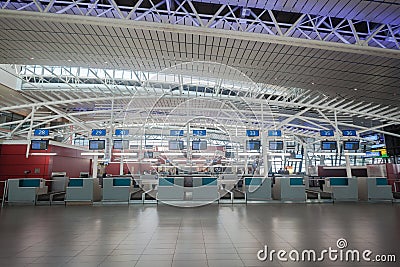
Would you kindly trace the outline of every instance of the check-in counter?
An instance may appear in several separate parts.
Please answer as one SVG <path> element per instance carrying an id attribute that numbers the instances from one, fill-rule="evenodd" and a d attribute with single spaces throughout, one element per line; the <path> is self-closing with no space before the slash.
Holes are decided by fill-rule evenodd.
<path id="1" fill-rule="evenodd" d="M 360 200 L 367 201 L 392 200 L 393 200 L 392 186 L 388 184 L 388 181 L 386 177 L 357 177 L 358 189 L 358 196 Z"/>
<path id="2" fill-rule="evenodd" d="M 174 178 L 170 177 L 166 178 L 161 178 L 161 176 L 158 180 L 158 185 L 157 200 L 162 201 L 180 201 L 184 200 L 185 196 L 184 185 L 184 178 L 180 177 Z"/>
<path id="3" fill-rule="evenodd" d="M 271 185 L 272 180 L 270 178 L 264 177 L 245 177 L 244 179 L 245 197 L 246 201 L 260 201 L 271 200 L 272 196 Z"/>
<path id="4" fill-rule="evenodd" d="M 212 202 L 218 200 L 219 200 L 220 197 L 218 189 L 218 178 L 214 177 L 195 177 L 193 178 L 192 199 L 194 201 L 208 201 Z"/>
<path id="5" fill-rule="evenodd" d="M 303 183 L 303 178 L 301 177 L 276 177 L 275 179 L 275 183 L 273 186 L 273 198 L 277 200 L 288 201 L 305 201 L 306 199 L 305 186 Z"/>
<path id="6" fill-rule="evenodd" d="M 337 177 L 329 177 L 325 179 L 325 183 L 323 187 L 323 191 L 327 192 L 332 193 L 332 197 L 334 201 L 357 201 L 358 199 L 358 191 L 357 178 Z"/>
<path id="7" fill-rule="evenodd" d="M 41 178 L 21 178 L 17 179 L 8 179 L 8 203 L 25 203 L 36 204 L 37 196 L 43 194 L 48 194 L 48 188 L 45 184 L 45 180 Z"/>
<path id="8" fill-rule="evenodd" d="M 113 177 L 111 178 L 103 178 L 102 200 L 105 201 L 129 202 L 131 193 L 133 189 L 132 180 L 130 177 Z"/>
<path id="9" fill-rule="evenodd" d="M 66 203 L 71 202 L 92 202 L 101 200 L 101 188 L 99 184 L 99 178 L 70 178 L 68 185 L 66 189 L 66 196 L 65 201 Z"/>

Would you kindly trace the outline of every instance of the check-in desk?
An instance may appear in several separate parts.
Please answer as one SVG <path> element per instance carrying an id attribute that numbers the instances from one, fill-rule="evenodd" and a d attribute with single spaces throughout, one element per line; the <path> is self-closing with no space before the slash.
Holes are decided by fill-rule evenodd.
<path id="1" fill-rule="evenodd" d="M 185 196 L 184 183 L 184 178 L 180 177 L 173 178 L 171 177 L 160 178 L 158 180 L 158 185 L 157 200 L 162 201 L 180 201 L 184 200 Z"/>
<path id="2" fill-rule="evenodd" d="M 288 201 L 305 201 L 306 199 L 305 186 L 303 183 L 303 178 L 301 177 L 276 177 L 272 192 L 273 194 L 273 198 L 277 200 Z"/>
<path id="3" fill-rule="evenodd" d="M 192 196 L 192 200 L 195 201 L 200 201 L 213 202 L 217 200 L 219 200 L 220 196 L 218 189 L 218 178 L 216 177 L 194 177 L 193 179 Z"/>
<path id="4" fill-rule="evenodd" d="M 41 178 L 21 178 L 17 179 L 8 179 L 8 203 L 12 204 L 13 203 L 25 203 L 36 204 L 37 196 L 43 194 L 47 194 L 49 188 L 45 184 L 45 180 Z"/>
<path id="5" fill-rule="evenodd" d="M 323 187 L 323 191 L 327 192 L 332 193 L 332 197 L 334 201 L 357 201 L 358 199 L 358 191 L 357 178 L 337 177 L 330 177 L 325 179 L 325 183 Z"/>
<path id="6" fill-rule="evenodd" d="M 271 200 L 272 198 L 272 194 L 271 185 L 272 181 L 271 178 L 265 177 L 245 177 L 244 180 L 245 198 L 246 202 L 249 201 L 262 201 Z"/>
<path id="7" fill-rule="evenodd" d="M 223 174 L 221 175 L 220 175 L 218 180 L 218 184 L 221 190 L 225 191 L 225 192 L 230 194 L 230 197 L 232 204 L 234 199 L 234 194 L 232 191 L 232 190 L 238 182 L 239 180 L 239 178 L 237 174 Z"/>
<path id="8" fill-rule="evenodd" d="M 158 184 L 158 179 L 157 175 L 147 174 L 143 174 L 145 175 L 141 175 L 139 181 L 139 185 L 142 189 L 144 191 L 142 194 L 142 202 L 144 203 L 146 196 L 146 194 L 150 194 L 151 195 L 150 193 L 155 190 Z M 154 196 L 151 197 L 155 197 L 155 193 L 154 192 Z"/>
<path id="9" fill-rule="evenodd" d="M 102 200 L 105 201 L 128 202 L 129 202 L 131 193 L 133 189 L 132 180 L 130 177 L 114 177 L 110 178 L 103 178 Z"/>
<path id="10" fill-rule="evenodd" d="M 357 178 L 358 186 L 358 196 L 360 200 L 367 201 L 377 201 L 381 200 L 392 201 L 393 199 L 392 186 L 388 184 L 388 181 L 386 177 L 360 177 Z"/>
<path id="11" fill-rule="evenodd" d="M 99 184 L 99 178 L 70 178 L 68 185 L 66 189 L 66 196 L 65 201 L 66 203 L 71 202 L 92 202 L 101 200 L 101 188 Z"/>

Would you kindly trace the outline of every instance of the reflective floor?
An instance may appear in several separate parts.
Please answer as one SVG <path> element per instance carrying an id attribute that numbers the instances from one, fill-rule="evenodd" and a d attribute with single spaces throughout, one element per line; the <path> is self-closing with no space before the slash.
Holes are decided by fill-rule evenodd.
<path id="1" fill-rule="evenodd" d="M 207 266 L 371 266 L 399 266 L 400 258 L 400 204 L 255 204 L 253 205 L 211 205 L 199 208 L 184 209 L 160 205 L 100 206 L 35 206 L 20 206 L 6 207 L 0 211 L 0 266 L 126 266 L 182 266 L 186 267 Z M 306 254 L 303 262 L 301 256 L 304 250 L 315 250 L 318 258 L 322 249 L 338 249 L 336 241 L 340 238 L 346 239 L 348 246 L 341 250 L 345 255 L 347 250 L 372 250 L 371 259 L 380 254 L 396 254 L 397 263 L 359 262 L 331 261 L 326 253 L 322 262 L 310 263 Z M 261 261 L 257 259 L 257 254 L 266 244 L 270 250 L 285 250 L 288 261 L 280 261 L 275 253 L 272 260 Z M 298 250 L 300 262 L 294 262 L 296 255 L 292 250 Z"/>

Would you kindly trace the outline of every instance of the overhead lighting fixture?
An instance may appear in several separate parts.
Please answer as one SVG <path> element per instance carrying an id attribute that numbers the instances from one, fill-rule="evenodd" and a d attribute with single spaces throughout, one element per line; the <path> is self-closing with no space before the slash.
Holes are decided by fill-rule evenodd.
<path id="1" fill-rule="evenodd" d="M 314 153 L 307 153 L 312 156 L 314 155 L 319 156 L 328 156 L 335 155 L 338 153 L 334 152 L 318 152 Z"/>
<path id="2" fill-rule="evenodd" d="M 159 154 L 162 154 L 160 155 L 175 156 L 182 156 L 183 154 L 183 152 L 163 152 Z"/>
<path id="3" fill-rule="evenodd" d="M 35 58 L 33 57 L 29 58 L 32 60 Z"/>
<path id="4" fill-rule="evenodd" d="M 366 156 L 366 153 L 358 152 L 345 152 L 344 155 L 355 156 Z"/>
<path id="5" fill-rule="evenodd" d="M 288 156 L 292 155 L 290 153 L 276 152 L 267 152 L 268 155 L 275 156 Z"/>
<path id="6" fill-rule="evenodd" d="M 113 155 L 118 156 L 137 156 L 138 153 L 136 152 L 116 152 L 114 153 L 113 154 Z"/>
<path id="7" fill-rule="evenodd" d="M 42 153 L 38 152 L 33 152 L 35 153 L 30 153 L 30 155 L 35 156 L 54 156 L 58 154 L 56 153 L 49 153 L 51 152 L 47 153 L 43 152 Z"/>
<path id="8" fill-rule="evenodd" d="M 355 88 L 354 87 L 354 91 L 357 91 L 359 89 Z"/>

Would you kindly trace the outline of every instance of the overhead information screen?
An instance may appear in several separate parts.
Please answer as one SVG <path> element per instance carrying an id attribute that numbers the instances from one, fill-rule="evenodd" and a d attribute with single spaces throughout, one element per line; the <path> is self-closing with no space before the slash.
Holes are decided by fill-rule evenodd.
<path id="1" fill-rule="evenodd" d="M 31 140 L 31 149 L 34 150 L 47 150 L 48 148 L 48 140 Z"/>
<path id="2" fill-rule="evenodd" d="M 269 144 L 269 150 L 283 150 L 283 141 L 270 141 Z"/>
<path id="3" fill-rule="evenodd" d="M 89 140 L 89 150 L 100 150 L 105 149 L 105 140 Z"/>
<path id="4" fill-rule="evenodd" d="M 262 143 L 258 140 L 250 140 L 248 141 L 247 142 L 247 150 L 260 150 L 261 144 Z"/>
<path id="5" fill-rule="evenodd" d="M 120 149 L 118 150 L 125 149 L 129 149 L 129 140 L 114 140 L 113 144 L 113 148 L 116 149 Z"/>
<path id="6" fill-rule="evenodd" d="M 183 141 L 178 141 L 173 140 L 169 141 L 169 150 L 181 150 L 184 148 L 184 144 Z"/>
<path id="7" fill-rule="evenodd" d="M 106 129 L 92 129 L 91 135 L 94 136 L 105 136 L 106 134 Z"/>
<path id="8" fill-rule="evenodd" d="M 49 136 L 49 130 L 47 129 L 35 129 L 34 132 L 34 136 Z"/>
<path id="9" fill-rule="evenodd" d="M 321 144 L 321 150 L 336 150 L 337 148 L 337 142 L 335 141 L 322 141 Z"/>
<path id="10" fill-rule="evenodd" d="M 259 130 L 246 130 L 246 135 L 249 137 L 255 137 L 259 136 Z"/>
<path id="11" fill-rule="evenodd" d="M 359 148 L 359 142 L 357 141 L 344 141 L 343 146 L 344 144 L 344 150 L 358 150 Z"/>
<path id="12" fill-rule="evenodd" d="M 206 150 L 207 148 L 207 141 L 192 141 L 192 150 Z"/>
<path id="13" fill-rule="evenodd" d="M 357 136 L 356 130 L 343 130 L 342 133 L 343 136 Z"/>

